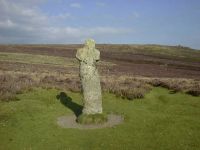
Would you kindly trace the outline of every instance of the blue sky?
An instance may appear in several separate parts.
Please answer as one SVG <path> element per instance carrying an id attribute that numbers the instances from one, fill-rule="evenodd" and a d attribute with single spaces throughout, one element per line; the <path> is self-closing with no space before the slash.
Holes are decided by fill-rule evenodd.
<path id="1" fill-rule="evenodd" d="M 119 43 L 142 44 L 182 45 L 200 49 L 200 0 L 118 0 L 0 0 L 0 43 L 45 43 L 81 43 L 88 38 L 94 38 L 99 43 Z"/>

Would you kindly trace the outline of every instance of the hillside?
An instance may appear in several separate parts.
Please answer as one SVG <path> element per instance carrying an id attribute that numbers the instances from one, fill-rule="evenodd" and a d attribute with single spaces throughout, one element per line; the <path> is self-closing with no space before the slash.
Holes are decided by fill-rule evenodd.
<path id="1" fill-rule="evenodd" d="M 109 73 L 114 74 L 126 74 L 149 77 L 167 77 L 190 78 L 194 78 L 199 79 L 200 75 L 200 51 L 192 49 L 186 47 L 176 46 L 145 45 L 123 45 L 105 44 L 101 44 L 96 46 L 101 52 L 101 59 L 103 63 L 108 65 L 101 67 L 102 74 L 109 72 Z M 13 70 L 17 68 L 20 69 L 23 64 L 34 66 L 37 68 L 40 68 L 42 64 L 49 65 L 45 68 L 53 67 L 56 69 L 64 69 L 64 64 L 68 66 L 75 63 L 75 66 L 71 65 L 72 68 L 76 70 L 78 66 L 76 65 L 75 54 L 77 49 L 83 45 L 70 44 L 72 45 L 0 45 L 0 53 L 1 69 Z M 37 63 L 33 60 L 29 60 L 32 58 L 37 58 Z M 50 64 L 54 63 L 57 64 L 56 68 Z M 50 56 L 44 59 L 45 58 L 41 56 Z M 13 69 L 13 62 L 16 65 Z M 20 58 L 24 60 L 20 62 Z"/>
<path id="2" fill-rule="evenodd" d="M 75 57 L 76 50 L 83 45 L 0 45 L 0 149 L 4 150 L 9 149 L 79 149 L 127 149 L 182 149 L 186 148 L 191 149 L 200 149 L 199 141 L 200 137 L 199 130 L 200 103 L 199 99 L 200 93 L 200 51 L 194 50 L 188 48 L 152 45 L 96 45 L 101 52 L 101 60 L 98 64 L 98 69 L 100 73 L 101 84 L 103 100 L 103 109 L 105 114 L 117 114 L 123 116 L 123 123 L 113 127 L 98 129 L 79 129 L 63 128 L 59 126 L 58 119 L 63 116 L 77 114 L 81 112 L 82 106 L 81 84 L 79 74 L 79 64 Z M 62 92 L 66 95 L 63 99 L 59 98 Z"/>

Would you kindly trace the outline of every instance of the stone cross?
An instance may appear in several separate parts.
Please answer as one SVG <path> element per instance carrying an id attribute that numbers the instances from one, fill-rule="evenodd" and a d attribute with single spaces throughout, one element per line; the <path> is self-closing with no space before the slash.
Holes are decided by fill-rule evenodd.
<path id="1" fill-rule="evenodd" d="M 87 39 L 89 40 L 86 40 L 84 47 L 77 50 L 76 57 L 79 60 L 80 64 L 80 75 L 82 87 L 83 97 L 83 103 L 84 105 L 83 110 L 83 114 L 93 114 L 102 113 L 102 100 L 101 89 L 100 80 L 98 72 L 96 65 L 97 61 L 101 60 L 100 59 L 100 52 L 95 47 L 95 41 L 91 39 Z"/>

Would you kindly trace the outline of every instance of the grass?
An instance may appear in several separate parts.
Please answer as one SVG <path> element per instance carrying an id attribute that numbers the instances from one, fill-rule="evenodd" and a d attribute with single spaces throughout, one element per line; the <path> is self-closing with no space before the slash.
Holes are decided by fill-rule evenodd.
<path id="1" fill-rule="evenodd" d="M 119 97 L 130 100 L 139 99 L 144 97 L 146 93 L 147 93 L 153 88 L 150 85 L 143 81 L 132 78 L 133 79 L 124 77 L 126 76 L 120 76 L 122 77 L 111 79 L 104 79 L 104 81 L 102 81 L 102 87 L 103 91 L 105 91 L 114 94 Z"/>
<path id="2" fill-rule="evenodd" d="M 88 114 L 90 115 L 84 114 L 80 114 L 82 115 L 78 116 L 77 121 L 78 123 L 83 124 L 101 124 L 105 123 L 108 119 L 106 114 Z"/>
<path id="3" fill-rule="evenodd" d="M 22 63 L 35 64 L 42 64 L 53 65 L 67 67 L 78 67 L 78 61 L 74 58 L 63 57 L 55 56 L 41 55 L 20 53 L 16 53 L 0 52 L 0 61 L 18 62 Z M 100 65 L 107 66 L 107 65 L 111 66 L 115 65 L 114 63 L 103 61 L 102 62 L 101 60 Z"/>
<path id="4" fill-rule="evenodd" d="M 78 64 L 75 59 L 63 57 L 54 56 L 40 55 L 27 54 L 21 53 L 14 53 L 0 52 L 0 60 L 3 61 L 19 62 L 22 63 L 39 64 L 49 64 L 54 65 L 69 66 L 73 66 Z"/>
<path id="5" fill-rule="evenodd" d="M 16 96 L 16 94 L 19 94 L 24 92 L 29 91 L 33 88 L 32 87 L 36 86 L 36 82 L 31 78 L 28 76 L 21 75 L 19 76 L 13 76 L 7 74 L 1 75 L 0 73 L 0 101 L 14 101 L 19 99 Z"/>
<path id="6" fill-rule="evenodd" d="M 103 92 L 108 92 L 114 94 L 118 97 L 125 99 L 131 100 L 140 99 L 144 97 L 147 93 L 151 91 L 152 86 L 157 87 L 163 87 L 168 89 L 172 92 L 181 92 L 195 96 L 200 96 L 200 82 L 197 80 L 187 79 L 165 78 L 144 78 L 140 77 L 138 78 L 125 76 L 121 76 L 117 77 L 112 76 L 109 78 L 103 76 L 101 82 Z M 17 100 L 16 95 L 30 90 L 34 87 L 40 87 L 48 89 L 53 88 L 63 90 L 67 90 L 73 92 L 81 92 L 81 85 L 80 78 L 76 76 L 68 76 L 64 75 L 54 74 L 52 72 L 43 74 L 37 74 L 35 75 L 18 73 L 12 72 L 0 74 L 0 101 L 8 101 Z"/>
<path id="7" fill-rule="evenodd" d="M 166 56 L 174 58 L 180 58 L 185 60 L 186 61 L 195 61 L 199 62 L 200 60 L 199 55 L 200 57 L 200 52 L 197 50 L 192 49 L 188 47 L 178 46 L 170 46 L 158 45 L 152 44 L 154 45 L 134 45 L 130 46 L 130 50 L 128 51 L 136 49 L 136 51 L 134 52 L 141 53 L 155 55 Z"/>
<path id="8" fill-rule="evenodd" d="M 149 81 L 150 84 L 156 87 L 163 87 L 173 91 L 174 92 L 182 92 L 195 96 L 200 96 L 200 83 L 199 81 L 184 79 L 174 79 L 176 78 L 170 79 L 166 79 L 168 78 L 164 79 L 158 78 L 159 79 L 154 79 Z"/>
<path id="9" fill-rule="evenodd" d="M 114 52 L 118 51 L 122 52 L 129 52 L 136 53 L 159 56 L 162 57 L 166 57 L 176 59 L 178 58 L 183 60 L 185 61 L 200 62 L 200 51 L 188 47 L 180 46 L 182 45 L 172 46 L 163 45 L 149 44 L 144 44 L 146 45 L 138 44 L 130 44 L 132 45 L 124 44 L 108 44 L 104 45 L 98 45 L 97 47 L 102 50 L 106 51 L 107 50 Z"/>
<path id="10" fill-rule="evenodd" d="M 52 89 L 47 90 L 39 88 L 27 93 L 18 95 L 19 101 L 4 102 L 0 102 L 0 150 L 23 150 L 41 150 L 46 149 L 51 150 L 63 150 L 67 149 L 78 150 L 94 150 L 107 149 L 112 150 L 123 149 L 130 150 L 134 149 L 163 150 L 196 150 L 200 149 L 200 98 L 180 93 L 172 94 L 167 90 L 162 88 L 155 88 L 149 93 L 142 100 L 128 101 L 116 97 L 115 95 L 106 93 L 103 94 L 103 104 L 104 112 L 112 112 L 122 114 L 125 116 L 125 122 L 122 124 L 112 128 L 97 129 L 91 130 L 65 129 L 58 127 L 56 123 L 56 118 L 60 116 L 75 113 L 56 98 L 60 91 Z M 67 92 L 67 94 L 76 105 L 81 105 L 81 95 L 78 93 Z"/>

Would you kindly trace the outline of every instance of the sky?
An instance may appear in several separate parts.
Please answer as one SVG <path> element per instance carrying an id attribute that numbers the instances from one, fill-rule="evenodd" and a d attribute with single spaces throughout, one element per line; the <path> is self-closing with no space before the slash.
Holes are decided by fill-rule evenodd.
<path id="1" fill-rule="evenodd" d="M 180 45 L 200 49 L 200 0 L 0 0 L 0 44 L 59 44 L 82 43 L 89 38 L 93 38 L 97 43 L 130 44 L 151 44 L 174 45 Z"/>

